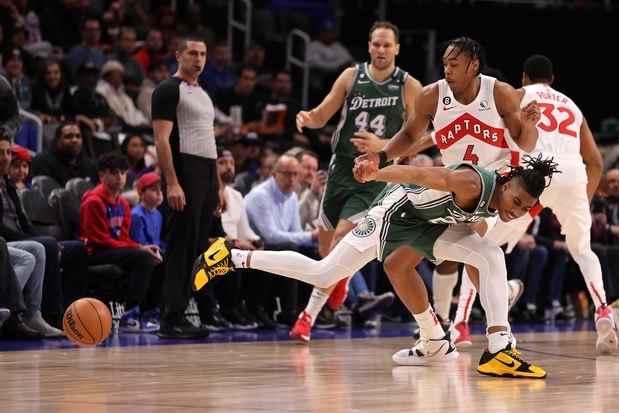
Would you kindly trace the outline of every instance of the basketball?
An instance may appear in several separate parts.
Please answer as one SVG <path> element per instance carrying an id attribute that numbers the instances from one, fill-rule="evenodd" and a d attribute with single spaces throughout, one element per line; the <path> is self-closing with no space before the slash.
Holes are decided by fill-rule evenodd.
<path id="1" fill-rule="evenodd" d="M 112 324 L 112 317 L 109 308 L 102 302 L 93 298 L 83 298 L 73 302 L 66 310 L 63 319 L 63 329 L 70 341 L 80 346 L 94 346 L 100 343 L 108 337 L 110 333 Z"/>

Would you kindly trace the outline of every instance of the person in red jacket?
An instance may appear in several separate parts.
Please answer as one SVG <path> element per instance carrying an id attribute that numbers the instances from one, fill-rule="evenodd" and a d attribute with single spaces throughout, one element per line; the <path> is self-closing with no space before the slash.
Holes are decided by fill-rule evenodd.
<path id="1" fill-rule="evenodd" d="M 145 300 L 150 284 L 152 271 L 161 261 L 158 247 L 153 245 L 141 245 L 131 239 L 129 233 L 131 222 L 131 211 L 128 203 L 120 194 L 125 184 L 128 167 L 127 159 L 119 153 L 111 152 L 102 155 L 98 161 L 98 172 L 100 184 L 83 195 L 80 210 L 80 236 L 86 245 L 89 265 L 114 264 L 122 268 L 129 277 L 124 300 L 126 310 L 120 321 L 120 330 L 127 332 L 146 332 L 140 325 L 140 304 Z"/>

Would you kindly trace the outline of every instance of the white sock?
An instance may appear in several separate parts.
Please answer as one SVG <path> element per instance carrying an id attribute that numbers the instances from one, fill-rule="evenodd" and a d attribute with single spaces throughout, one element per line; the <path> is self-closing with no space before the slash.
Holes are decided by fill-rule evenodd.
<path id="1" fill-rule="evenodd" d="M 511 334 L 507 331 L 499 331 L 491 334 L 487 334 L 488 342 L 488 351 L 493 354 L 504 349 L 510 342 Z"/>
<path id="2" fill-rule="evenodd" d="M 251 252 L 246 250 L 232 249 L 230 252 L 231 256 L 231 260 L 235 268 L 240 269 L 244 268 L 248 268 L 246 264 L 248 253 Z"/>
<path id="3" fill-rule="evenodd" d="M 454 288 L 458 280 L 458 272 L 446 274 L 439 274 L 435 268 L 433 275 L 433 304 L 436 314 L 444 321 L 449 321 L 449 312 Z"/>
<path id="4" fill-rule="evenodd" d="M 421 313 L 413 314 L 413 316 L 417 322 L 419 326 L 420 330 L 420 335 L 422 338 L 433 339 L 439 339 L 445 336 L 445 333 L 434 312 L 430 304 L 427 309 Z"/>
<path id="5" fill-rule="evenodd" d="M 455 315 L 454 324 L 457 324 L 463 322 L 468 323 L 472 307 L 475 301 L 477 292 L 466 271 L 466 266 L 463 271 L 457 310 Z"/>
<path id="6" fill-rule="evenodd" d="M 313 325 L 315 321 L 317 316 L 320 312 L 326 303 L 329 298 L 330 294 L 326 292 L 321 289 L 315 287 L 312 292 L 307 305 L 304 311 L 311 316 L 312 324 Z"/>

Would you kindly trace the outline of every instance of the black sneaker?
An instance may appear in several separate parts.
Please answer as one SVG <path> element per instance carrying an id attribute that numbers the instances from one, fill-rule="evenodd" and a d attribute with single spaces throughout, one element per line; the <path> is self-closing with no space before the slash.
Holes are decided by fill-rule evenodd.
<path id="1" fill-rule="evenodd" d="M 389 308 L 393 303 L 395 299 L 395 295 L 391 292 L 387 292 L 377 296 L 372 295 L 368 297 L 358 297 L 358 302 L 353 311 L 354 318 L 365 321 L 370 319 L 375 315 L 380 314 Z"/>
<path id="2" fill-rule="evenodd" d="M 241 312 L 238 308 L 233 308 L 231 309 L 222 309 L 222 314 L 230 323 L 232 329 L 239 330 L 250 330 L 258 328 L 258 323 L 249 321 Z"/>
<path id="3" fill-rule="evenodd" d="M 201 320 L 202 322 L 202 327 L 210 331 L 220 331 L 232 328 L 232 324 L 221 314 L 217 308 L 214 308 L 206 314 L 204 316 Z"/>
<path id="4" fill-rule="evenodd" d="M 207 337 L 209 335 L 209 331 L 201 327 L 197 327 L 191 324 L 184 316 L 173 320 L 168 320 L 164 318 L 161 319 L 160 328 L 156 334 L 161 338 L 180 339 L 198 339 Z"/>
<path id="5" fill-rule="evenodd" d="M 318 315 L 314 324 L 314 328 L 321 329 L 332 329 L 336 327 L 335 312 L 326 305 L 322 309 Z"/>
<path id="6" fill-rule="evenodd" d="M 277 329 L 277 325 L 273 318 L 268 315 L 266 311 L 263 307 L 257 307 L 254 313 L 256 319 L 260 328 L 269 329 L 273 330 Z"/>
<path id="7" fill-rule="evenodd" d="M 231 245 L 223 238 L 219 238 L 212 243 L 206 251 L 198 256 L 194 262 L 192 271 L 193 281 L 193 289 L 197 291 L 204 287 L 206 284 L 216 277 L 225 275 L 234 270 L 234 267 L 230 258 Z"/>

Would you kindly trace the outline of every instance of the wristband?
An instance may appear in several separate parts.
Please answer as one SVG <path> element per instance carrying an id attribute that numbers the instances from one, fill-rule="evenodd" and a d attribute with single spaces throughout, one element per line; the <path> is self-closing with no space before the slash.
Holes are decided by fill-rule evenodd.
<path id="1" fill-rule="evenodd" d="M 379 167 L 381 168 L 387 165 L 388 161 L 386 152 L 384 151 L 380 151 L 379 153 L 378 151 L 379 161 Z"/>

